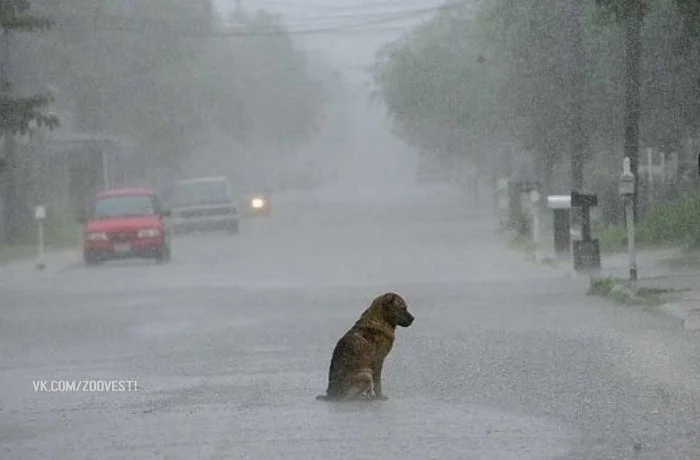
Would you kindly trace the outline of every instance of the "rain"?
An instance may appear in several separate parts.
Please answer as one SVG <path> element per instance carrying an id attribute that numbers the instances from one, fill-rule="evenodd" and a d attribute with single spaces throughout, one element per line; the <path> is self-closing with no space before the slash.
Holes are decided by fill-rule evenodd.
<path id="1" fill-rule="evenodd" d="M 699 6 L 692 0 L 491 0 L 256 0 L 0 0 L 0 459 L 518 459 L 700 459 L 700 153 Z M 372 390 L 348 401 L 332 397 L 335 374 L 362 372 L 368 366 Z M 401 298 L 414 321 L 402 326 Z M 342 336 L 362 346 L 341 348 Z"/>

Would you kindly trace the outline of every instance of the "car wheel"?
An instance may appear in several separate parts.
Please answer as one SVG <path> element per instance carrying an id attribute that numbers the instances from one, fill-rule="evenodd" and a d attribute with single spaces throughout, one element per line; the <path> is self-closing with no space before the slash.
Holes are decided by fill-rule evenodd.
<path id="1" fill-rule="evenodd" d="M 159 250 L 156 256 L 156 261 L 160 263 L 165 263 L 169 262 L 171 258 L 171 254 L 170 245 L 166 244 Z"/>
<path id="2" fill-rule="evenodd" d="M 239 224 L 236 220 L 236 222 L 229 225 L 227 229 L 230 234 L 238 234 L 239 232 Z"/>

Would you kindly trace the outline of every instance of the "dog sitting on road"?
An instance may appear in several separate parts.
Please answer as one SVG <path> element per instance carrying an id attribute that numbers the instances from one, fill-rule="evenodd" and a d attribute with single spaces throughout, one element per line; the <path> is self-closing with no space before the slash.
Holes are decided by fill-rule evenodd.
<path id="1" fill-rule="evenodd" d="M 396 326 L 409 327 L 415 318 L 408 310 L 405 300 L 398 294 L 390 292 L 377 296 L 354 325 L 338 342 L 334 349 L 330 365 L 328 386 L 325 395 L 320 395 L 316 399 L 334 401 L 356 399 L 360 397 L 372 399 L 387 399 L 382 390 L 381 377 L 384 360 L 392 349 L 395 338 Z"/>

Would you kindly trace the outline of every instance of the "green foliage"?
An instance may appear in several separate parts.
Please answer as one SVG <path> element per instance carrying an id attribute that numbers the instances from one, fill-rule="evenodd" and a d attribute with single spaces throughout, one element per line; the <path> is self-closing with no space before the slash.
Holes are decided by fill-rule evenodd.
<path id="1" fill-rule="evenodd" d="M 618 251 L 626 247 L 627 235 L 626 228 L 619 226 L 606 226 L 598 231 L 598 237 L 601 251 L 606 253 Z"/>
<path id="2" fill-rule="evenodd" d="M 582 91 L 583 128 L 589 141 L 588 160 L 594 153 L 621 156 L 624 139 L 625 20 L 636 14 L 643 18 L 640 81 L 641 114 L 639 140 L 642 147 L 655 147 L 684 156 L 684 141 L 691 136 L 698 137 L 697 119 L 700 112 L 700 42 L 694 38 L 700 29 L 700 0 L 612 0 L 584 1 L 582 12 L 585 84 L 581 88 L 573 83 L 571 32 L 575 18 L 572 3 L 553 0 L 494 1 L 477 3 L 467 15 L 458 10 L 444 11 L 405 34 L 378 54 L 374 71 L 375 85 L 396 125 L 396 131 L 409 143 L 434 152 L 454 153 L 495 152 L 504 144 L 520 155 L 532 157 L 542 173 L 551 172 L 552 165 L 560 165 L 572 150 L 571 121 L 573 97 L 578 90 Z"/>
<path id="3" fill-rule="evenodd" d="M 59 119 L 54 115 L 45 113 L 44 109 L 51 103 L 53 99 L 50 95 L 36 95 L 24 98 L 19 98 L 6 94 L 0 93 L 0 130 L 4 131 L 9 130 L 24 135 L 30 131 L 33 122 L 39 127 L 44 127 L 50 129 L 59 126 Z"/>
<path id="4" fill-rule="evenodd" d="M 591 278 L 589 288 L 587 294 L 592 295 L 606 296 L 611 293 L 615 284 L 615 280 L 611 277 L 606 277 L 602 278 Z"/>
<path id="5" fill-rule="evenodd" d="M 691 35 L 696 36 L 700 34 L 700 0 L 674 0 L 673 2 L 678 9 L 683 19 L 684 24 Z"/>
<path id="6" fill-rule="evenodd" d="M 650 287 L 640 286 L 625 280 L 618 279 L 611 277 L 591 277 L 587 295 L 603 297 L 621 305 L 630 306 L 645 306 L 649 307 L 658 306 L 673 299 L 673 295 L 670 290 Z"/>
<path id="7" fill-rule="evenodd" d="M 515 2 L 499 0 L 477 6 L 477 14 L 458 11 L 442 12 L 387 48 L 378 57 L 374 74 L 377 88 L 405 139 L 412 143 L 432 150 L 450 152 L 475 152 L 493 150 L 499 141 L 514 142 L 524 151 L 536 152 L 544 168 L 550 169 L 569 147 L 570 86 L 568 73 L 570 49 L 566 46 L 570 28 L 566 21 L 568 7 L 554 0 Z"/>
<path id="8" fill-rule="evenodd" d="M 78 130 L 107 133 L 134 141 L 144 153 L 143 164 L 155 167 L 175 167 L 184 156 L 196 155 L 214 131 L 231 137 L 241 144 L 282 140 L 289 144 L 304 140 L 314 129 L 321 105 L 318 87 L 308 74 L 304 55 L 285 32 L 284 26 L 276 17 L 264 12 L 242 16 L 238 24 L 225 27 L 215 17 L 210 0 L 153 0 L 124 3 L 107 0 L 73 0 L 69 3 L 50 0 L 34 0 L 38 9 L 54 19 L 55 26 L 45 39 L 38 41 L 22 55 L 22 73 L 29 76 L 38 75 L 60 88 L 62 99 L 70 103 Z"/>
<path id="9" fill-rule="evenodd" d="M 675 201 L 658 205 L 652 208 L 647 217 L 635 226 L 635 242 L 641 246 L 681 245 L 686 248 L 691 249 L 700 247 L 700 192 L 696 191 Z M 627 233 L 625 228 L 621 226 L 607 226 L 599 230 L 601 250 L 608 252 L 625 249 L 627 242 Z"/>
<path id="10" fill-rule="evenodd" d="M 0 28 L 28 32 L 43 29 L 48 29 L 52 24 L 49 18 L 37 16 L 28 12 L 31 7 L 29 0 L 0 0 Z"/>
<path id="11" fill-rule="evenodd" d="M 696 192 L 668 204 L 660 205 L 652 209 L 648 217 L 644 222 L 647 233 L 646 238 L 650 241 L 661 243 L 678 243 L 690 248 L 700 247 L 700 192 Z"/>
<path id="12" fill-rule="evenodd" d="M 647 4 L 648 2 L 644 0 L 596 0 L 596 3 L 601 9 L 605 18 L 611 21 L 617 22 L 621 22 L 635 14 L 639 14 L 643 17 L 646 12 L 648 7 Z"/>
<path id="13" fill-rule="evenodd" d="M 29 132 L 32 124 L 41 127 L 52 129 L 59 125 L 59 120 L 55 115 L 46 113 L 44 109 L 53 102 L 52 95 L 40 94 L 27 97 L 19 97 L 11 93 L 12 85 L 5 75 L 0 75 L 0 84 L 4 92 L 0 93 L 0 131 L 17 133 L 23 135 Z M 52 23 L 48 18 L 29 13 L 30 3 L 26 0 L 0 0 L 0 27 L 4 33 L 15 32 L 29 32 L 39 30 L 48 29 Z M 3 157 L 0 161 L 0 173 L 2 171 L 7 159 Z"/>

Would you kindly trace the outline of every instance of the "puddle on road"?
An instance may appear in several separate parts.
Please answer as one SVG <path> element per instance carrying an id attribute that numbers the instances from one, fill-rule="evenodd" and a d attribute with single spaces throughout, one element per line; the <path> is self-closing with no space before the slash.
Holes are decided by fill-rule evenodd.
<path id="1" fill-rule="evenodd" d="M 428 400 L 392 400 L 382 402 L 341 404 L 316 401 L 290 411 L 279 408 L 256 408 L 236 413 L 236 417 L 240 424 L 234 445 L 249 454 L 251 458 L 277 455 L 285 452 L 285 458 L 376 458 L 429 459 L 499 459 L 540 460 L 565 455 L 569 450 L 574 435 L 563 430 L 559 423 L 545 419 L 515 415 L 473 406 L 454 405 Z"/>

